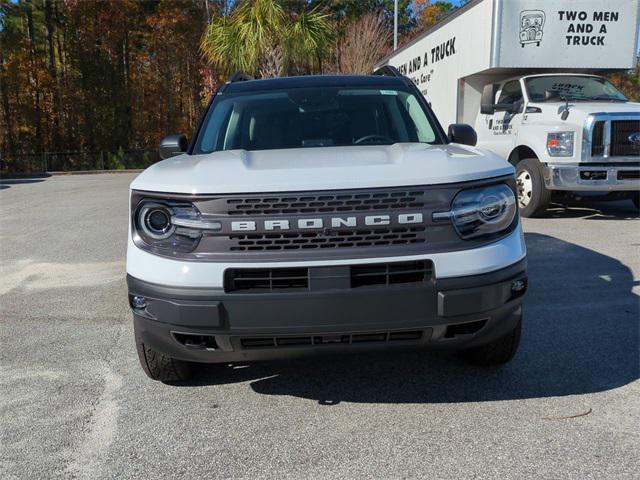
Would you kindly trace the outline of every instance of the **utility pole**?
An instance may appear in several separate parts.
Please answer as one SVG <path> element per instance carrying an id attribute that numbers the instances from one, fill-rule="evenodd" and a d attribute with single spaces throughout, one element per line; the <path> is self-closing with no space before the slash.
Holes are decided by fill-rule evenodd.
<path id="1" fill-rule="evenodd" d="M 395 0 L 394 3 L 394 47 L 393 45 L 394 52 L 397 48 L 398 42 L 398 0 Z"/>

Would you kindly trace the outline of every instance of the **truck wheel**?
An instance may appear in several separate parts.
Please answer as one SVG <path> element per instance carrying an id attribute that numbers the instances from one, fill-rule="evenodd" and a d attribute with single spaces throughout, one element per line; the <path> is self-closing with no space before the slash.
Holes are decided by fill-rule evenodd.
<path id="1" fill-rule="evenodd" d="M 504 364 L 510 361 L 517 351 L 521 334 L 522 319 L 521 318 L 515 328 L 503 336 L 485 345 L 465 350 L 460 351 L 459 354 L 465 361 L 473 365 L 482 366 L 495 366 Z"/>
<path id="2" fill-rule="evenodd" d="M 193 365 L 189 362 L 169 357 L 146 346 L 137 335 L 135 339 L 140 363 L 144 371 L 149 378 L 163 382 L 170 382 L 183 381 L 191 378 L 193 371 Z"/>
<path id="3" fill-rule="evenodd" d="M 540 163 L 537 159 L 522 159 L 516 166 L 516 172 L 518 199 L 518 203 L 522 217 L 535 217 L 543 215 L 547 208 L 551 198 L 551 191 L 546 188 L 542 173 L 542 167 Z"/>
<path id="4" fill-rule="evenodd" d="M 632 199 L 632 201 L 636 209 L 640 211 L 640 194 L 636 194 Z"/>

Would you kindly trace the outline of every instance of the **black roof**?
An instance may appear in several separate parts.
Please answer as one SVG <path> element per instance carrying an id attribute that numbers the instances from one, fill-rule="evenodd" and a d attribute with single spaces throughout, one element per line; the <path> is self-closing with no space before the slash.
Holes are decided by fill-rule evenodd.
<path id="1" fill-rule="evenodd" d="M 251 80 L 238 81 L 226 84 L 224 88 L 224 93 L 232 93 L 294 88 L 334 86 L 360 86 L 383 87 L 396 87 L 407 86 L 407 80 L 402 77 L 397 77 L 378 75 L 310 75 L 306 76 L 280 77 L 267 79 Z"/>

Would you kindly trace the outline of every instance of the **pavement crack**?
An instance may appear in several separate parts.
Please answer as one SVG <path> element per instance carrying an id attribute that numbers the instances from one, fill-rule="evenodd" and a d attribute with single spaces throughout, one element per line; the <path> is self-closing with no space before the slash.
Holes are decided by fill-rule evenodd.
<path id="1" fill-rule="evenodd" d="M 592 413 L 592 409 L 590 407 L 589 410 L 578 414 L 565 416 L 544 417 L 543 416 L 543 420 L 559 420 L 572 419 L 586 416 Z"/>

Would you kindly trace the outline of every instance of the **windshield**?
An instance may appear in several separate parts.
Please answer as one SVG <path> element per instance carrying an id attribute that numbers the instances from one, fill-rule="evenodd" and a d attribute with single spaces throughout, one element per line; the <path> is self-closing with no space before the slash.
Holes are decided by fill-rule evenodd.
<path id="1" fill-rule="evenodd" d="M 349 87 L 318 87 L 235 94 L 222 94 L 216 98 L 205 119 L 197 140 L 194 153 L 203 153 L 235 149 L 260 150 L 361 145 L 387 145 L 399 142 L 439 143 L 435 125 L 430 120 L 426 111 L 413 93 L 404 90 Z"/>
<path id="2" fill-rule="evenodd" d="M 627 101 L 627 99 L 612 83 L 605 79 L 600 77 L 580 76 L 571 76 L 564 75 L 560 76 L 544 76 L 525 79 L 525 83 L 530 101 L 534 102 L 555 101 L 560 101 L 564 98 L 571 100 L 586 101 Z"/>

